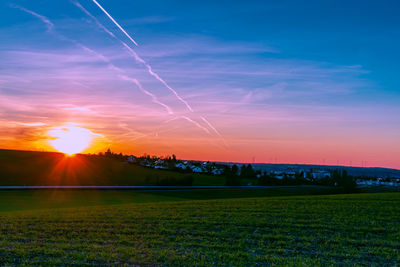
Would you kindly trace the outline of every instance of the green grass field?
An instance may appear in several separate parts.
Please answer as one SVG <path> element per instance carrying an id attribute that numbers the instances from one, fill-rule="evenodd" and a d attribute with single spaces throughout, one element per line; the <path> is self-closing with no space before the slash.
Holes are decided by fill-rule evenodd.
<path id="1" fill-rule="evenodd" d="M 328 194 L 334 193 L 338 191 L 333 188 L 318 186 L 294 186 L 290 187 L 280 187 L 267 189 L 247 190 L 212 190 L 190 191 L 123 191 L 72 190 L 48 191 L 44 190 L 24 191 L 4 191 L 0 192 L 0 212 L 39 209 L 53 209 L 69 207 L 98 206 L 138 203 L 143 203 L 173 201 L 204 200 L 211 199 L 243 198 L 254 197 L 288 196 L 297 195 Z"/>
<path id="2" fill-rule="evenodd" d="M 321 265 L 378 265 L 395 266 L 400 264 L 400 193 L 304 196 L 301 188 L 285 191 L 287 196 L 278 196 L 283 191 L 268 191 L 154 192 L 0 192 L 1 203 L 7 203 L 12 207 L 1 204 L 0 221 L 0 265 L 92 264 L 161 266 L 228 266 L 287 265 L 298 266 Z M 53 206 L 48 203 L 52 200 L 56 202 Z"/>

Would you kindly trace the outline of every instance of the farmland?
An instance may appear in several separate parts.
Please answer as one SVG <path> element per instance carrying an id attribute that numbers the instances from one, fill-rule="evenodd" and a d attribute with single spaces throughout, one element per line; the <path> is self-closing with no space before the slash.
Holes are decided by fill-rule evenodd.
<path id="1" fill-rule="evenodd" d="M 67 262 L 71 264 L 122 264 L 184 266 L 225 265 L 248 266 L 272 264 L 285 265 L 351 265 L 355 264 L 374 265 L 400 265 L 400 228 L 399 224 L 400 204 L 400 193 L 388 193 L 337 195 L 300 195 L 293 192 L 284 197 L 265 190 L 264 194 L 251 192 L 235 197 L 235 192 L 225 192 L 225 197 L 189 192 L 172 192 L 156 193 L 144 192 L 140 195 L 121 198 L 119 203 L 112 203 L 105 197 L 95 205 L 85 206 L 84 204 L 66 208 L 54 207 L 50 209 L 46 206 L 17 211 L 2 207 L 0 214 L 0 254 L 1 264 L 11 265 L 20 264 L 61 264 Z M 25 194 L 26 202 L 37 197 L 38 192 L 2 192 L 2 201 L 12 200 L 13 195 Z M 111 194 L 111 192 L 88 192 L 94 194 Z M 57 199 L 59 192 L 53 192 L 53 198 Z M 146 198 L 146 193 L 148 200 L 140 203 L 140 199 Z"/>
<path id="2" fill-rule="evenodd" d="M 279 196 L 317 195 L 337 193 L 336 189 L 328 187 L 314 186 L 289 186 L 285 187 L 279 187 L 266 189 L 250 190 L 205 190 L 181 191 L 177 190 L 171 191 L 132 191 L 128 190 L 116 191 L 102 191 L 92 190 L 88 191 L 76 190 L 71 190 L 49 191 L 43 190 L 21 191 L 4 191 L 0 192 L 0 211 L 12 211 L 42 209 L 53 209 L 69 207 L 99 206 L 125 204 L 163 202 L 169 202 L 195 200 L 227 199 L 232 198 L 266 197 Z"/>

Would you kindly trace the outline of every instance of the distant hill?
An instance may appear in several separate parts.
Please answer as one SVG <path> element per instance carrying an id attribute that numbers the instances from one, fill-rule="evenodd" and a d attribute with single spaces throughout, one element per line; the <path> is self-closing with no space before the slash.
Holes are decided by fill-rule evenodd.
<path id="1" fill-rule="evenodd" d="M 63 153 L 6 150 L 0 150 L 0 186 L 19 185 L 25 185 L 29 186 L 38 185 L 42 186 L 47 185 L 53 185 L 63 186 L 70 185 L 99 185 L 103 186 L 108 185 L 173 185 L 224 185 L 226 178 L 219 176 L 212 176 L 201 174 L 188 174 L 165 170 L 160 170 L 134 165 L 119 161 L 115 159 L 105 157 L 84 155 L 76 155 L 72 157 L 66 157 Z"/>
<path id="2" fill-rule="evenodd" d="M 355 167 L 345 166 L 323 165 L 319 165 L 297 164 L 282 164 L 260 163 L 251 164 L 254 169 L 258 170 L 267 171 L 267 172 L 271 171 L 288 170 L 297 171 L 302 170 L 306 171 L 317 170 L 328 170 L 328 171 L 337 169 L 346 170 L 349 175 L 357 177 L 387 177 L 400 178 L 400 170 L 396 169 L 385 168 L 379 167 Z M 245 163 L 222 163 L 231 165 L 236 164 L 240 166 Z"/>

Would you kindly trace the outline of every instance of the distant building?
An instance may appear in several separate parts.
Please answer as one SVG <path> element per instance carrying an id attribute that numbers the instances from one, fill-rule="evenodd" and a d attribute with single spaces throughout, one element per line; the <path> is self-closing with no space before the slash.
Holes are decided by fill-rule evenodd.
<path id="1" fill-rule="evenodd" d="M 316 171 L 318 172 L 313 172 L 312 171 L 311 176 L 313 179 L 317 179 L 330 178 L 331 176 L 330 172 L 326 171 Z"/>
<path id="2" fill-rule="evenodd" d="M 203 171 L 203 169 L 199 167 L 195 166 L 197 167 L 193 167 L 192 170 L 194 172 L 198 173 L 202 173 Z"/>
<path id="3" fill-rule="evenodd" d="M 158 165 L 163 165 L 164 164 L 164 160 L 160 159 L 159 159 L 153 164 Z"/>
<path id="4" fill-rule="evenodd" d="M 142 161 L 141 160 L 140 165 L 148 167 L 151 167 L 152 166 L 151 162 L 150 162 L 146 159 Z"/>
<path id="5" fill-rule="evenodd" d="M 169 169 L 165 166 L 159 165 L 154 166 L 155 169 Z"/>
<path id="6" fill-rule="evenodd" d="M 135 157 L 132 155 L 129 156 L 127 161 L 130 163 L 135 163 L 136 161 L 136 157 Z"/>
<path id="7" fill-rule="evenodd" d="M 213 169 L 211 172 L 212 174 L 216 175 L 220 175 L 224 172 L 223 171 L 222 169 Z"/>
<path id="8" fill-rule="evenodd" d="M 358 185 L 371 186 L 389 186 L 391 187 L 396 186 L 400 186 L 400 184 L 397 180 L 385 181 L 384 182 L 382 178 L 378 178 L 375 180 L 371 180 L 373 179 L 368 180 L 364 180 L 360 179 L 356 181 L 357 186 Z"/>
<path id="9" fill-rule="evenodd" d="M 187 169 L 187 166 L 183 163 L 178 163 L 174 166 L 177 168 L 185 170 Z"/>

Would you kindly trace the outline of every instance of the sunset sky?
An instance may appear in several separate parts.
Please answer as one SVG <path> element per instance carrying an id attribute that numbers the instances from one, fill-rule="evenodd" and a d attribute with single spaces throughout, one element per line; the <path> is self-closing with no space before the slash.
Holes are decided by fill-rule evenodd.
<path id="1" fill-rule="evenodd" d="M 187 1 L 97 0 L 138 45 L 128 38 L 92 0 L 71 1 L 67 0 L 1 0 L 0 6 L 0 148 L 55 151 L 51 143 L 55 131 L 71 126 L 80 127 L 92 135 L 92 143 L 84 152 L 103 151 L 110 147 L 112 151 L 140 155 L 145 153 L 159 156 L 176 154 L 178 158 L 221 161 L 260 162 L 332 164 L 400 168 L 400 3 L 396 1 L 296 1 Z"/>

